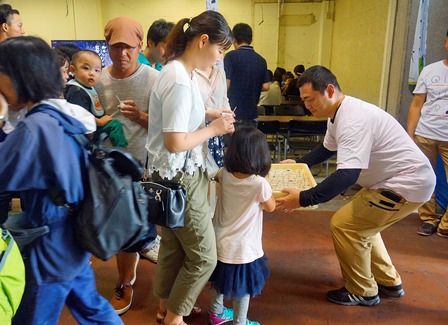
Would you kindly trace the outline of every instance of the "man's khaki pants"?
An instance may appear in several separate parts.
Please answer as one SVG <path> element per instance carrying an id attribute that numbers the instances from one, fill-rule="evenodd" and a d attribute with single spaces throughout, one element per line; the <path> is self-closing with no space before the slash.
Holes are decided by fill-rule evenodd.
<path id="1" fill-rule="evenodd" d="M 401 278 L 393 265 L 383 242 L 380 232 L 396 222 L 402 219 L 420 207 L 423 203 L 413 203 L 401 198 L 396 202 L 380 194 L 381 189 L 372 190 L 362 189 L 355 195 L 351 201 L 336 212 L 331 219 L 331 229 L 335 250 L 341 267 L 346 289 L 353 294 L 364 296 L 375 296 L 378 292 L 377 283 L 386 286 L 393 286 L 401 284 Z"/>
<path id="2" fill-rule="evenodd" d="M 414 139 L 417 145 L 421 150 L 429 159 L 434 171 L 436 168 L 437 155 L 440 154 L 444 163 L 446 174 L 448 180 L 448 141 L 440 141 L 434 140 L 419 136 L 415 136 Z M 431 224 L 437 226 L 441 229 L 448 230 L 448 210 L 446 210 L 444 214 L 440 214 L 436 213 L 436 209 L 437 205 L 436 203 L 435 194 L 433 194 L 430 200 L 422 205 L 419 210 L 419 216 L 422 222 Z"/>

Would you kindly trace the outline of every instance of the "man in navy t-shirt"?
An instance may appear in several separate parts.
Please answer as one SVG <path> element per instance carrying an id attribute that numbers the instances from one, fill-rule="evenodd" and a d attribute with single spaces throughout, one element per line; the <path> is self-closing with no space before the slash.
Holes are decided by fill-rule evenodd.
<path id="1" fill-rule="evenodd" d="M 255 52 L 251 45 L 252 39 L 252 28 L 248 25 L 244 23 L 237 23 L 232 30 L 234 37 L 234 45 L 235 49 L 227 54 L 224 59 L 224 66 L 226 75 L 229 101 L 232 110 L 236 108 L 236 118 L 235 128 L 239 125 L 248 125 L 257 126 L 257 120 L 258 116 L 257 107 L 261 91 L 265 91 L 269 90 L 270 81 L 267 72 L 267 64 L 265 59 Z"/>

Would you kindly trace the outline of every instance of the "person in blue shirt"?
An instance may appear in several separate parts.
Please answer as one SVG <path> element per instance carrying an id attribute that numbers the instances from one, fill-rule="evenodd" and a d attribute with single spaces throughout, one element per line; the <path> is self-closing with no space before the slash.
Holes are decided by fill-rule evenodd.
<path id="1" fill-rule="evenodd" d="M 174 26 L 174 22 L 168 22 L 162 18 L 158 20 L 154 21 L 148 30 L 147 35 L 147 45 L 145 49 L 140 53 L 137 61 L 138 63 L 145 64 L 159 71 L 161 71 L 165 61 L 164 57 L 166 44 L 166 38 L 169 33 Z"/>
<path id="2" fill-rule="evenodd" d="M 436 178 L 435 197 L 437 205 L 438 210 L 443 210 L 441 211 L 435 211 L 438 213 L 444 213 L 448 208 L 448 189 L 447 172 L 444 165 L 443 160 L 439 154 L 437 158 L 435 173 L 436 173 Z"/>
<path id="3" fill-rule="evenodd" d="M 59 64 L 50 47 L 40 38 L 24 36 L 8 39 L 0 44 L 0 115 L 6 115 L 8 109 L 16 109 L 25 107 L 29 110 L 25 118 L 21 119 L 14 130 L 5 137 L 3 133 L 4 120 L 0 123 L 0 162 L 0 193 L 7 191 L 19 191 L 24 217 L 30 228 L 46 225 L 50 228 L 50 232 L 38 238 L 26 248 L 24 258 L 26 274 L 26 287 L 20 306 L 12 321 L 12 325 L 44 324 L 56 325 L 65 304 L 79 324 L 124 324 L 106 300 L 96 290 L 94 273 L 89 262 L 91 254 L 79 246 L 74 234 L 68 207 L 54 203 L 52 191 L 62 194 L 69 205 L 77 205 L 83 200 L 84 194 L 83 180 L 86 174 L 86 154 L 72 135 L 84 134 L 87 130 L 82 123 L 51 104 L 50 99 L 59 97 L 63 87 Z"/>
<path id="4" fill-rule="evenodd" d="M 265 59 L 257 53 L 251 45 L 252 41 L 252 28 L 248 25 L 244 23 L 237 23 L 232 30 L 234 38 L 233 44 L 236 49 L 226 54 L 224 58 L 224 67 L 226 75 L 228 92 L 227 94 L 232 110 L 235 110 L 236 118 L 235 127 L 243 125 L 257 126 L 258 111 L 257 107 L 261 91 L 268 91 L 270 86 L 270 80 L 267 71 L 267 64 Z M 227 136 L 225 142 L 229 141 Z"/>

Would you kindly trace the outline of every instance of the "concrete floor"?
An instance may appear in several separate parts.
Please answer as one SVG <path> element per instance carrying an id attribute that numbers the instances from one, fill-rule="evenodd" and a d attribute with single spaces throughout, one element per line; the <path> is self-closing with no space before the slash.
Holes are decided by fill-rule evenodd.
<path id="1" fill-rule="evenodd" d="M 424 237 L 417 235 L 416 230 L 420 223 L 417 214 L 413 214 L 385 230 L 382 234 L 387 248 L 397 269 L 401 274 L 406 295 L 400 299 L 394 299 L 381 296 L 381 303 L 373 307 L 364 307 L 358 306 L 348 307 L 336 305 L 326 300 L 325 292 L 343 287 L 343 282 L 330 235 L 329 220 L 333 212 L 346 202 L 357 189 L 353 189 L 313 210 L 302 210 L 287 214 L 276 212 L 265 215 L 263 240 L 265 253 L 269 260 L 271 275 L 261 295 L 251 300 L 248 317 L 265 325 L 296 324 L 405 324 L 409 325 L 448 324 L 448 239 L 437 236 Z M 123 323 L 131 325 L 144 324 L 149 325 L 156 324 L 155 319 L 157 300 L 151 293 L 156 265 L 146 260 L 140 260 L 134 291 L 134 302 L 130 310 L 122 316 Z M 98 289 L 107 298 L 111 297 L 117 276 L 114 258 L 106 263 L 93 258 L 93 265 L 97 278 Z M 186 322 L 190 325 L 207 325 L 208 288 L 206 286 L 196 304 L 204 309 L 200 317 Z M 77 323 L 65 309 L 59 324 L 70 325 Z"/>

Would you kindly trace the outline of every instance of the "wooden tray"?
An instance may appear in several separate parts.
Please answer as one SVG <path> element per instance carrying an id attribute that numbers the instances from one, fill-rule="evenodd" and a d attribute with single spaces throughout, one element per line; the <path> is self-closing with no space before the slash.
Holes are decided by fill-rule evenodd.
<path id="1" fill-rule="evenodd" d="M 274 197 L 277 198 L 282 197 L 287 195 L 280 191 L 285 188 L 293 188 L 297 189 L 301 191 L 306 190 L 313 187 L 317 185 L 315 180 L 307 165 L 299 163 L 293 164 L 272 164 L 271 169 L 269 173 L 266 177 L 270 184 L 273 190 Z M 317 204 L 316 206 L 306 207 L 309 208 L 317 208 Z"/>

